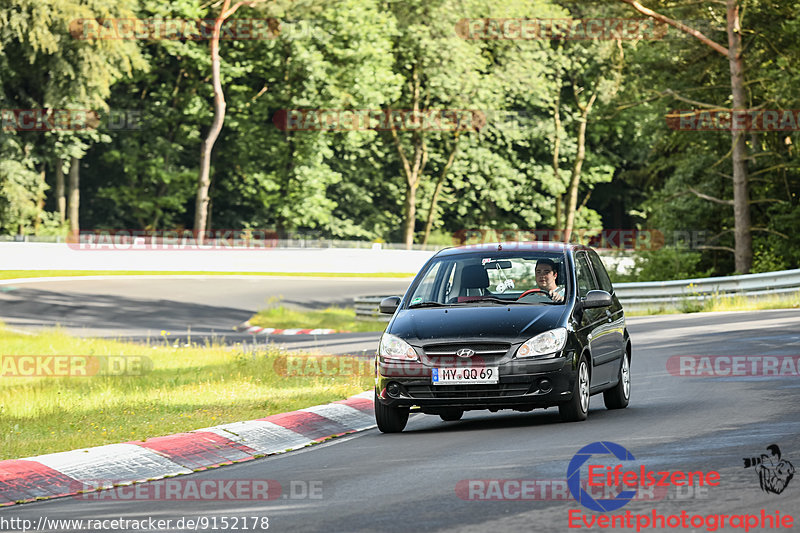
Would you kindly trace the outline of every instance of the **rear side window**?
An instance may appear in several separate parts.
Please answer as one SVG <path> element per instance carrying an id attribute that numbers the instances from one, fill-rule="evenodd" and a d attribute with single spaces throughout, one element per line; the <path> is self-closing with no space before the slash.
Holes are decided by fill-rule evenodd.
<path id="1" fill-rule="evenodd" d="M 613 287 L 609 276 L 597 253 L 591 250 L 589 256 L 596 276 L 602 290 L 613 294 Z"/>

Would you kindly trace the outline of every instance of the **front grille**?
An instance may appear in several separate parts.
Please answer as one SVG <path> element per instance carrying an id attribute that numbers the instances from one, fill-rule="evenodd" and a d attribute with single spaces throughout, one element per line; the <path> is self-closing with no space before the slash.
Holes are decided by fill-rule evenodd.
<path id="1" fill-rule="evenodd" d="M 445 399 L 488 398 L 496 398 L 522 396 L 528 391 L 530 385 L 526 383 L 504 383 L 502 384 L 466 385 L 414 385 L 405 387 L 408 393 L 412 398 Z"/>
<path id="2" fill-rule="evenodd" d="M 493 362 L 505 356 L 511 345 L 507 343 L 460 343 L 456 344 L 437 344 L 424 346 L 425 354 L 433 360 L 439 357 L 446 357 L 450 358 L 457 357 L 456 354 L 460 349 L 472 349 L 475 353 L 473 357 L 478 357 L 486 363 Z M 469 358 L 457 358 L 460 359 L 469 360 Z"/>

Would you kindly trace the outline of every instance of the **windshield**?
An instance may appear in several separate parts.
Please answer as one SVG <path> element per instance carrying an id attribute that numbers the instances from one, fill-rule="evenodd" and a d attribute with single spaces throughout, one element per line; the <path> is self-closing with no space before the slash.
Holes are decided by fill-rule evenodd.
<path id="1" fill-rule="evenodd" d="M 529 305 L 564 305 L 566 289 L 565 260 L 562 252 L 485 252 L 441 257 L 430 264 L 418 280 L 407 306 L 411 308 L 450 306 L 473 306 L 518 304 Z"/>

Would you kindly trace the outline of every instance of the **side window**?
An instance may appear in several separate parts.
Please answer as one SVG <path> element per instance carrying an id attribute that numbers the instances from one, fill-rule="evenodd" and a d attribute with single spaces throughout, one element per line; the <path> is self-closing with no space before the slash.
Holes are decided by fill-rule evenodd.
<path id="1" fill-rule="evenodd" d="M 595 283 L 588 260 L 585 253 L 579 252 L 576 256 L 576 276 L 577 280 L 579 297 L 585 297 L 591 289 L 592 290 L 599 288 Z"/>
<path id="2" fill-rule="evenodd" d="M 595 274 L 602 290 L 613 294 L 613 287 L 609 276 L 601 260 L 596 252 L 590 250 L 589 255 Z"/>
<path id="3" fill-rule="evenodd" d="M 418 301 L 436 301 L 436 296 L 434 293 L 434 285 L 438 276 L 442 262 L 439 261 L 427 272 L 424 278 L 413 294 L 412 301 L 419 299 Z"/>

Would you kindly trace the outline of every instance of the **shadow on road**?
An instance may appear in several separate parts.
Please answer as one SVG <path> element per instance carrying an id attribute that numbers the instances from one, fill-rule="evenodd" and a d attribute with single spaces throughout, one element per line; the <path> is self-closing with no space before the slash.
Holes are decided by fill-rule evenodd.
<path id="1" fill-rule="evenodd" d="M 251 317 L 252 310 L 188 303 L 162 299 L 138 299 L 116 296 L 63 293 L 32 289 L 19 289 L 14 291 L 0 294 L 0 319 L 10 325 L 44 327 L 85 328 L 95 330 L 107 330 L 118 334 L 123 331 L 152 330 L 157 337 L 162 330 L 170 332 L 184 332 L 188 330 L 199 335 L 215 333 L 233 333 L 232 328 Z"/>

